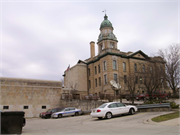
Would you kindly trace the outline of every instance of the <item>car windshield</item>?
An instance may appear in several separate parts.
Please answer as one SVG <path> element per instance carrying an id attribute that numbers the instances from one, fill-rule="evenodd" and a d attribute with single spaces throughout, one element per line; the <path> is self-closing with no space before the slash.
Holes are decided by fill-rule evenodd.
<path id="1" fill-rule="evenodd" d="M 108 104 L 104 104 L 98 107 L 99 108 L 103 108 Z"/>
<path id="2" fill-rule="evenodd" d="M 64 110 L 64 108 L 59 108 L 58 110 L 59 112 Z"/>
<path id="3" fill-rule="evenodd" d="M 51 112 L 51 109 L 50 109 L 46 111 L 47 113 Z"/>

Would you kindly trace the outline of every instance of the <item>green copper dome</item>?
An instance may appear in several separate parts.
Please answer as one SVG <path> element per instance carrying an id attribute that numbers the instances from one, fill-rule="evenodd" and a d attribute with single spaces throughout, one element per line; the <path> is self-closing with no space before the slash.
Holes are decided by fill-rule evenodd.
<path id="1" fill-rule="evenodd" d="M 104 19 L 100 26 L 100 30 L 103 28 L 107 27 L 111 27 L 113 29 L 112 23 L 108 20 L 108 17 L 105 13 Z"/>

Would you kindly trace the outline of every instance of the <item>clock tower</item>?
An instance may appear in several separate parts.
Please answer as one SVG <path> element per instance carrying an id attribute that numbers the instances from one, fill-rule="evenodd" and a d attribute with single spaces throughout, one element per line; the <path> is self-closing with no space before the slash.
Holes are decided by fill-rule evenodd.
<path id="1" fill-rule="evenodd" d="M 117 43 L 118 41 L 116 37 L 113 32 L 114 29 L 111 22 L 108 19 L 108 17 L 105 13 L 104 19 L 100 26 L 100 33 L 99 35 L 97 45 L 98 43 L 98 54 L 102 54 L 100 53 L 105 51 L 105 50 L 109 52 L 120 51 L 117 48 Z"/>

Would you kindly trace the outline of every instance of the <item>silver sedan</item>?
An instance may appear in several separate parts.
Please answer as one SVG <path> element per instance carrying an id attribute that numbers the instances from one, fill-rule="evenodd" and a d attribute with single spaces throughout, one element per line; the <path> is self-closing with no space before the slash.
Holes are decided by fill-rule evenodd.
<path id="1" fill-rule="evenodd" d="M 65 108 L 62 108 L 62 110 L 58 112 L 52 114 L 51 117 L 54 118 L 60 118 L 64 116 L 77 116 L 81 114 L 82 114 L 82 110 L 80 109 L 78 109 L 74 107 L 69 107 Z"/>

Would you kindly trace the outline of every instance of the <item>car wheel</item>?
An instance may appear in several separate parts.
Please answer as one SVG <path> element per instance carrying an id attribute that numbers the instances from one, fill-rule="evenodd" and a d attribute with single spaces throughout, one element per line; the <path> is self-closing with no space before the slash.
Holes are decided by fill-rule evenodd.
<path id="1" fill-rule="evenodd" d="M 77 112 L 76 111 L 75 116 L 78 116 L 80 114 Z"/>
<path id="2" fill-rule="evenodd" d="M 62 114 L 60 114 L 59 113 L 58 118 L 62 118 Z"/>
<path id="3" fill-rule="evenodd" d="M 135 112 L 133 108 L 132 107 L 129 111 L 129 114 L 133 115 Z"/>
<path id="4" fill-rule="evenodd" d="M 112 118 L 112 114 L 113 113 L 110 112 L 106 113 L 106 117 L 107 119 L 111 119 Z"/>
<path id="5" fill-rule="evenodd" d="M 103 119 L 101 118 L 103 117 L 98 117 L 99 120 Z"/>

